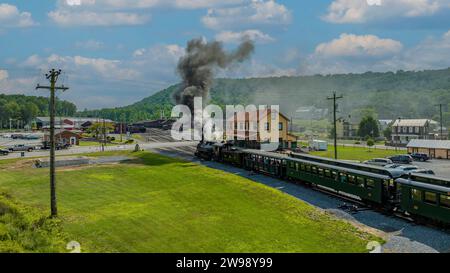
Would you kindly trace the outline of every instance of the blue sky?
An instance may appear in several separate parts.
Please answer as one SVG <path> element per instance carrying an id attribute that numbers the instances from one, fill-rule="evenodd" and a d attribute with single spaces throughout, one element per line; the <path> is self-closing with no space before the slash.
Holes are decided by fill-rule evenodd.
<path id="1" fill-rule="evenodd" d="M 206 40 L 221 40 L 226 48 L 231 49 L 246 37 L 255 41 L 256 51 L 250 60 L 223 71 L 218 71 L 218 76 L 234 78 L 343 73 L 360 73 L 371 71 L 419 70 L 446 68 L 450 66 L 450 0 L 320 0 L 316 1 L 296 0 L 78 0 L 0 1 L 0 93 L 37 94 L 33 87 L 39 82 L 44 82 L 42 75 L 49 67 L 61 68 L 66 72 L 60 81 L 71 86 L 71 90 L 60 97 L 74 101 L 80 109 L 121 106 L 135 102 L 179 81 L 175 68 L 179 58 L 183 56 L 186 43 L 193 38 L 202 37 Z"/>

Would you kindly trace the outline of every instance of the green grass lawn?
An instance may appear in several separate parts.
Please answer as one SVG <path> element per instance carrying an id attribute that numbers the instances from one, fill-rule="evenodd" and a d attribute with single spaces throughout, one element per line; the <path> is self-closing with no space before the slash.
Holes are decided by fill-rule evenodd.
<path id="1" fill-rule="evenodd" d="M 234 175 L 202 166 L 149 153 L 136 153 L 137 159 L 120 164 L 57 170 L 58 200 L 61 223 L 66 239 L 80 242 L 84 251 L 95 252 L 365 252 L 368 241 L 376 238 L 354 227 L 277 190 Z M 27 161 L 10 160 L 0 163 L 0 192 L 5 192 L 25 206 L 45 212 L 49 210 L 48 169 L 32 169 Z"/>
<path id="2" fill-rule="evenodd" d="M 347 147 L 340 145 L 338 148 L 338 155 L 339 159 L 348 160 L 364 161 L 375 158 L 383 158 L 395 155 L 402 154 L 406 154 L 406 151 L 402 150 L 397 151 L 393 150 L 387 150 L 371 148 L 353 147 Z M 334 147 L 329 145 L 329 150 L 327 151 L 311 152 L 312 155 L 321 156 L 323 157 L 334 158 Z"/>

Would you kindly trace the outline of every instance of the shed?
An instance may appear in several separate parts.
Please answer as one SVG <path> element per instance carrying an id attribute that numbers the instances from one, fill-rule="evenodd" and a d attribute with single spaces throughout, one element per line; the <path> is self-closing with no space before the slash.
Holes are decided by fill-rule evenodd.
<path id="1" fill-rule="evenodd" d="M 445 159 L 450 159 L 450 140 L 426 140 L 414 139 L 409 142 L 407 146 L 409 153 L 422 153 L 427 154 L 430 158 Z"/>
<path id="2" fill-rule="evenodd" d="M 59 142 L 63 144 L 78 145 L 81 138 L 81 134 L 80 133 L 75 131 L 62 130 L 56 130 L 55 135 L 56 142 Z M 49 134 L 46 134 L 44 137 L 44 141 L 49 141 L 50 139 Z"/>

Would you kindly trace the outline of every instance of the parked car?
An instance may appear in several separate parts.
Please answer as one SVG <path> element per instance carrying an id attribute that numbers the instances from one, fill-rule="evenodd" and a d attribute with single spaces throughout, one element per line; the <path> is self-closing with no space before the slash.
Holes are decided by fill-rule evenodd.
<path id="1" fill-rule="evenodd" d="M 431 175 L 435 175 L 435 172 L 431 170 L 427 169 L 417 169 L 419 170 L 414 170 L 410 172 L 413 173 L 418 173 Z"/>
<path id="2" fill-rule="evenodd" d="M 57 150 L 61 150 L 70 148 L 70 146 L 69 144 L 57 143 L 56 144 L 55 149 Z M 41 146 L 41 149 L 44 150 L 50 150 L 51 146 L 50 148 L 50 142 L 44 141 Z"/>
<path id="3" fill-rule="evenodd" d="M 13 139 L 23 139 L 24 137 L 24 135 L 20 134 L 12 134 L 11 137 Z"/>
<path id="4" fill-rule="evenodd" d="M 1 155 L 5 156 L 9 154 L 9 151 L 4 149 L 0 149 L 0 155 Z"/>
<path id="5" fill-rule="evenodd" d="M 430 159 L 428 155 L 423 153 L 412 153 L 411 156 L 414 160 L 419 161 L 420 161 L 424 162 L 429 160 Z"/>
<path id="6" fill-rule="evenodd" d="M 388 165 L 387 168 L 388 168 L 390 173 L 395 177 L 400 177 L 404 175 L 410 174 L 419 170 L 420 170 L 419 167 L 410 165 L 404 165 L 392 164 L 393 165 Z"/>
<path id="7" fill-rule="evenodd" d="M 28 135 L 24 136 L 24 139 L 29 140 L 38 140 L 42 138 L 38 135 L 36 135 L 30 134 L 32 135 Z"/>
<path id="8" fill-rule="evenodd" d="M 388 159 L 389 159 L 394 163 L 407 164 L 411 164 L 413 162 L 413 158 L 409 155 L 395 155 L 397 156 L 388 157 Z"/>
<path id="9" fill-rule="evenodd" d="M 20 145 L 16 145 L 11 147 L 10 146 L 8 150 L 11 152 L 24 151 L 32 152 L 32 151 L 36 149 L 34 148 L 36 147 L 27 145 L 22 144 L 18 144 Z"/>
<path id="10" fill-rule="evenodd" d="M 390 159 L 382 158 L 377 158 L 369 160 L 363 162 L 364 164 L 378 166 L 384 167 L 385 166 L 393 163 Z"/>

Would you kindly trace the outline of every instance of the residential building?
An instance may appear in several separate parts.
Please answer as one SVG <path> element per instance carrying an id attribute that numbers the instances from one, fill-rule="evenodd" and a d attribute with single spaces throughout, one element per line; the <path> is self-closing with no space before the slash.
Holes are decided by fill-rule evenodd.
<path id="1" fill-rule="evenodd" d="M 324 119 L 327 117 L 328 113 L 328 109 L 323 109 L 317 108 L 313 106 L 308 106 L 310 107 L 301 107 L 296 110 L 295 117 L 296 119 L 305 120 L 319 120 Z"/>
<path id="2" fill-rule="evenodd" d="M 357 139 L 359 138 L 358 133 L 359 127 L 359 123 L 356 119 L 350 118 L 347 120 L 341 119 L 337 121 L 336 127 L 337 131 L 337 138 L 340 139 Z"/>
<path id="3" fill-rule="evenodd" d="M 398 146 L 405 146 L 412 140 L 418 139 L 423 140 L 431 140 L 436 138 L 434 133 L 439 123 L 429 119 L 397 119 L 392 126 L 392 130 L 391 145 Z"/>
<path id="4" fill-rule="evenodd" d="M 422 153 L 427 154 L 430 158 L 445 159 L 450 159 L 450 140 L 434 140 L 416 139 L 412 139 L 407 145 L 408 153 Z"/>
<path id="5" fill-rule="evenodd" d="M 379 120 L 379 124 L 380 132 L 382 132 L 388 128 L 393 122 L 393 120 Z"/>
<path id="6" fill-rule="evenodd" d="M 272 113 L 272 110 L 264 110 L 266 111 L 246 112 L 245 115 L 245 122 L 237 120 L 239 115 L 235 114 L 234 118 L 227 120 L 228 126 L 234 126 L 234 133 L 231 139 L 227 138 L 227 140 L 235 141 L 240 146 L 251 148 L 259 148 L 262 142 L 263 143 L 268 141 L 264 140 L 260 129 L 261 123 L 266 117 L 266 123 L 263 128 L 271 133 L 270 129 L 272 126 L 272 120 L 270 117 Z M 293 149 L 297 148 L 298 137 L 290 133 L 290 119 L 281 113 L 279 113 L 279 123 L 277 127 L 279 131 L 279 138 L 280 148 L 285 149 Z M 257 121 L 256 123 L 251 121 L 250 116 L 255 116 Z"/>

